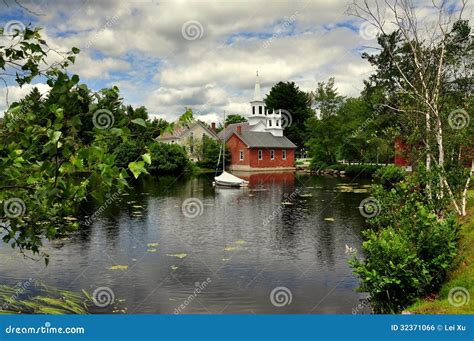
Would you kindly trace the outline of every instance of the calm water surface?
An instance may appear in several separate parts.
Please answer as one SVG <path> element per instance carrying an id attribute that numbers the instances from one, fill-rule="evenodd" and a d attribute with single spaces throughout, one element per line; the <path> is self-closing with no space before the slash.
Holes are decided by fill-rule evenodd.
<path id="1" fill-rule="evenodd" d="M 359 202 L 369 195 L 363 192 L 370 182 L 358 179 L 356 184 L 348 178 L 313 177 L 288 173 L 251 175 L 249 189 L 217 189 L 212 186 L 211 175 L 190 179 L 165 178 L 158 181 L 148 180 L 136 185 L 130 194 L 120 195 L 91 226 L 67 239 L 47 245 L 50 261 L 49 266 L 23 258 L 6 246 L 0 247 L 0 283 L 11 284 L 32 278 L 53 286 L 76 291 L 84 289 L 91 293 L 98 287 L 110 287 L 115 295 L 115 303 L 109 307 L 93 309 L 93 313 L 127 312 L 132 313 L 175 313 L 180 304 L 185 306 L 180 313 L 350 313 L 360 302 L 362 295 L 356 292 L 359 283 L 346 262 L 351 256 L 346 253 L 346 244 L 360 250 L 363 219 L 358 210 Z M 275 287 L 287 287 L 291 293 L 291 302 L 283 307 L 275 307 L 269 297 Z M 197 204 L 183 214 L 183 203 L 190 198 Z M 195 298 L 192 292 L 206 280 L 205 288 Z M 86 213 L 90 215 L 99 207 L 85 207 Z M 359 189 L 356 193 L 346 186 L 352 182 Z M 128 269 L 109 269 L 116 265 L 128 266 Z"/>

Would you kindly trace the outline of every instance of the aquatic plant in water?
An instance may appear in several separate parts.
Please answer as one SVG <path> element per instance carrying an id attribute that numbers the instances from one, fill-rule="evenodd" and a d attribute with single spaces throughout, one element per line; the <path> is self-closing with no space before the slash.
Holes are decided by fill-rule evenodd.
<path id="1" fill-rule="evenodd" d="M 0 285 L 0 314 L 87 314 L 88 307 L 91 303 L 90 296 L 85 291 L 81 294 L 48 286 L 35 280 L 30 279 L 22 283 L 21 282 L 14 286 L 4 285 Z"/>

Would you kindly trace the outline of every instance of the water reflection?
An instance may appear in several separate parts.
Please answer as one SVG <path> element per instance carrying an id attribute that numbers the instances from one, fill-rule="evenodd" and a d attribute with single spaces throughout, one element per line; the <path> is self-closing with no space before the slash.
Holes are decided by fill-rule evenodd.
<path id="1" fill-rule="evenodd" d="M 185 313 L 348 313 L 359 304 L 359 296 L 355 291 L 358 283 L 346 261 L 350 256 L 345 254 L 345 244 L 361 249 L 360 228 L 363 222 L 357 207 L 366 194 L 344 193 L 336 190 L 341 183 L 348 183 L 348 179 L 301 176 L 290 173 L 238 174 L 250 181 L 248 189 L 212 188 L 212 175 L 189 179 L 164 178 L 159 181 L 148 179 L 134 185 L 134 190 L 123 195 L 106 210 L 102 217 L 67 240 L 47 245 L 51 260 L 49 267 L 23 259 L 8 248 L 1 249 L 1 282 L 12 283 L 32 276 L 49 284 L 76 291 L 84 289 L 90 292 L 100 286 L 109 286 L 114 292 L 118 302 L 113 306 L 93 309 L 94 313 L 126 312 L 131 313 L 172 313 L 194 292 L 196 285 L 210 279 L 209 285 L 180 312 Z M 279 307 L 272 305 L 269 295 L 276 286 L 284 286 L 290 289 L 294 299 L 290 305 Z M 202 212 L 192 219 L 183 213 L 183 201 L 195 197 L 201 204 Z M 85 214 L 90 216 L 97 207 L 84 207 Z M 129 268 L 120 270 L 109 270 L 118 265 Z"/>

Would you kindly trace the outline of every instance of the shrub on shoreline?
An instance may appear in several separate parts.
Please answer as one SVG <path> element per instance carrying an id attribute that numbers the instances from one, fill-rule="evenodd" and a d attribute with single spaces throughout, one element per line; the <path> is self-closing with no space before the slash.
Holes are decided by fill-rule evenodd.
<path id="1" fill-rule="evenodd" d="M 427 296 L 437 291 L 445 279 L 447 272 L 453 264 L 454 259 L 457 253 L 457 245 L 460 227 L 452 214 L 438 215 L 438 208 L 428 202 L 424 186 L 419 183 L 420 176 L 418 174 L 415 180 L 413 175 L 405 181 L 394 184 L 388 189 L 381 185 L 374 186 L 372 195 L 380 209 L 380 214 L 369 220 L 371 228 L 363 232 L 365 240 L 362 247 L 365 255 L 365 260 L 355 258 L 350 262 L 362 282 L 359 290 L 370 293 L 372 306 L 376 313 L 399 313 L 419 297 Z M 447 210 L 446 206 L 443 211 Z"/>

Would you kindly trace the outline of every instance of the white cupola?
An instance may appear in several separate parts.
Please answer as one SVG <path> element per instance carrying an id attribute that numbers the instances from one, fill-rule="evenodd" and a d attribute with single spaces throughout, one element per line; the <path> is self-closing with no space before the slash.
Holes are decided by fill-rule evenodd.
<path id="1" fill-rule="evenodd" d="M 266 126 L 265 131 L 268 132 L 272 133 L 272 135 L 277 136 L 283 136 L 282 117 L 282 110 L 280 109 L 276 111 L 273 108 L 273 111 L 268 113 L 267 117 L 266 118 Z"/>

